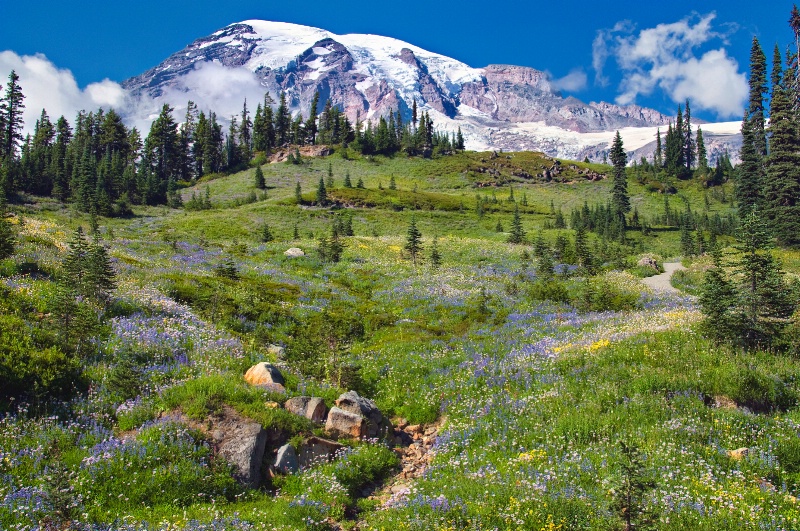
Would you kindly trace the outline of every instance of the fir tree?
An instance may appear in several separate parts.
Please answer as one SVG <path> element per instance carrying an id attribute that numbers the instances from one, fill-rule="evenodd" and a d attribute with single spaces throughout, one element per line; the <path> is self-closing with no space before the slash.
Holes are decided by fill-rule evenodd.
<path id="1" fill-rule="evenodd" d="M 663 152 L 661 136 L 660 132 L 660 128 L 657 129 L 656 144 L 656 149 L 654 155 L 654 164 L 658 170 L 663 167 Z"/>
<path id="2" fill-rule="evenodd" d="M 765 108 L 764 102 L 767 92 L 766 65 L 766 59 L 758 40 L 755 36 L 751 48 L 750 60 L 749 101 L 742 124 L 742 145 L 740 155 L 741 162 L 737 173 L 736 194 L 740 216 L 743 220 L 754 208 L 759 208 L 763 202 L 764 160 L 766 153 Z"/>
<path id="3" fill-rule="evenodd" d="M 67 255 L 62 263 L 65 285 L 73 292 L 83 295 L 87 295 L 90 291 L 87 279 L 87 267 L 89 252 L 89 246 L 86 240 L 82 226 L 78 226 L 71 240 L 68 245 L 69 249 Z"/>
<path id="4" fill-rule="evenodd" d="M 298 223 L 295 223 L 293 229 L 293 240 L 295 240 L 296 241 L 300 239 Z"/>
<path id="5" fill-rule="evenodd" d="M 264 175 L 260 164 L 258 164 L 255 169 L 254 180 L 255 187 L 262 190 L 266 188 L 266 184 Z"/>
<path id="6" fill-rule="evenodd" d="M 0 138 L 0 160 L 7 158 L 10 160 L 16 159 L 17 155 L 18 142 L 23 140 L 22 132 L 23 128 L 23 119 L 22 112 L 25 107 L 23 102 L 24 98 L 19 82 L 19 77 L 13 69 L 9 75 L 5 93 L 0 105 L 0 124 L 2 124 L 2 138 Z"/>
<path id="7" fill-rule="evenodd" d="M 266 243 L 270 242 L 274 240 L 274 236 L 270 228 L 269 224 L 264 223 L 261 228 L 259 232 L 259 237 L 260 241 Z"/>
<path id="8" fill-rule="evenodd" d="M 696 141 L 696 151 L 697 149 L 696 157 L 698 168 L 702 172 L 704 173 L 708 171 L 708 164 L 707 151 L 704 142 L 702 131 L 699 126 L 697 130 Z"/>
<path id="9" fill-rule="evenodd" d="M 437 269 L 441 266 L 442 258 L 439 252 L 438 247 L 438 238 L 434 237 L 432 244 L 430 257 L 431 265 L 433 269 Z"/>
<path id="10" fill-rule="evenodd" d="M 407 234 L 406 242 L 404 248 L 410 255 L 413 263 L 416 267 L 418 255 L 422 252 L 421 233 L 417 227 L 415 218 L 412 217 Z"/>
<path id="11" fill-rule="evenodd" d="M 106 248 L 100 241 L 98 236 L 96 236 L 88 249 L 87 255 L 86 272 L 86 282 L 90 291 L 88 295 L 93 299 L 102 303 L 107 303 L 112 291 L 116 288 L 116 275 Z"/>
<path id="12" fill-rule="evenodd" d="M 519 210 L 517 205 L 515 205 L 514 215 L 512 221 L 511 232 L 508 239 L 508 243 L 516 244 L 520 244 L 524 243 L 525 237 L 525 233 L 522 224 L 520 215 Z"/>
<path id="13" fill-rule="evenodd" d="M 301 205 L 303 201 L 302 197 L 302 193 L 300 181 L 297 181 L 295 189 L 295 198 L 296 204 Z"/>
<path id="14" fill-rule="evenodd" d="M 780 55 L 777 50 L 776 65 L 773 72 L 773 88 L 771 102 L 771 110 L 768 131 L 770 135 L 770 151 L 765 160 L 766 176 L 764 196 L 766 217 L 770 222 L 780 244 L 790 246 L 800 245 L 800 132 L 790 90 L 786 88 L 782 77 Z M 787 74 L 787 78 L 791 79 L 795 76 L 791 68 Z"/>
<path id="15" fill-rule="evenodd" d="M 333 164 L 329 163 L 327 173 L 326 187 L 329 189 L 333 189 L 334 187 L 334 181 L 332 165 Z"/>
<path id="16" fill-rule="evenodd" d="M 344 187 L 348 188 L 352 188 L 352 184 L 349 171 L 350 170 L 346 171 L 344 182 Z"/>
<path id="17" fill-rule="evenodd" d="M 320 177 L 316 194 L 316 204 L 319 206 L 326 206 L 328 203 L 327 191 L 325 185 L 323 177 Z"/>
<path id="18" fill-rule="evenodd" d="M 617 131 L 612 145 L 611 154 L 611 159 L 613 166 L 612 207 L 615 216 L 618 218 L 624 229 L 626 213 L 631 209 L 627 188 L 626 166 L 627 158 L 619 132 Z"/>
<path id="19" fill-rule="evenodd" d="M 363 189 L 365 188 L 365 186 L 362 178 L 360 176 L 357 182 L 356 188 Z"/>
<path id="20" fill-rule="evenodd" d="M 390 179 L 389 188 L 391 190 L 396 190 L 397 188 L 395 179 L 394 175 L 391 175 Z"/>

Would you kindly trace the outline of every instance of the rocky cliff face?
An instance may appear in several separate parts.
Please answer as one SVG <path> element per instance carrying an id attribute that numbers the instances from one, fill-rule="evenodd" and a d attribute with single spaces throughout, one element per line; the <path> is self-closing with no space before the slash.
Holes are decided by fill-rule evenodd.
<path id="1" fill-rule="evenodd" d="M 329 98 L 352 119 L 373 120 L 398 109 L 409 121 L 413 101 L 431 114 L 438 129 L 453 132 L 460 126 L 471 149 L 541 150 L 552 156 L 575 157 L 581 154 L 601 153 L 606 145 L 590 138 L 576 141 L 573 133 L 595 133 L 633 127 L 651 127 L 668 124 L 669 118 L 656 111 L 635 106 L 621 106 L 605 103 L 585 103 L 572 97 L 564 97 L 552 87 L 546 74 L 533 68 L 509 65 L 492 65 L 478 69 L 398 40 L 374 35 L 336 35 L 324 30 L 290 24 L 259 21 L 247 21 L 231 25 L 207 37 L 199 39 L 152 69 L 123 83 L 134 95 L 158 98 L 169 88 L 180 86 L 180 79 L 204 63 L 215 63 L 231 69 L 244 69 L 254 74 L 265 90 L 275 95 L 285 91 L 293 111 L 308 115 L 311 99 L 319 91 L 322 103 Z"/>

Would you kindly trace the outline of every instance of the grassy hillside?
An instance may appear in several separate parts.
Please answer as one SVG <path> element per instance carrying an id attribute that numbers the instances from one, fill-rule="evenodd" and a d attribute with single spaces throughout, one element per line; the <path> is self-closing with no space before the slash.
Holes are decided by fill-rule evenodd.
<path id="1" fill-rule="evenodd" d="M 63 296 L 64 260 L 75 228 L 90 219 L 59 203 L 32 197 L 10 207 L 18 242 L 16 255 L 0 262 L 0 359 L 6 380 L 0 400 L 0 527 L 7 529 L 73 528 L 80 529 L 606 529 L 620 527 L 625 514 L 660 529 L 796 529 L 800 470 L 798 359 L 786 355 L 734 352 L 706 341 L 698 330 L 700 315 L 692 296 L 650 292 L 640 281 L 639 257 L 680 258 L 680 231 L 657 224 L 665 209 L 665 196 L 630 178 L 631 202 L 652 231 L 629 230 L 625 246 L 589 233 L 589 245 L 599 262 L 591 277 L 562 255 L 553 280 L 541 270 L 532 245 L 540 229 L 548 246 L 573 245 L 574 230 L 554 227 L 559 209 L 568 223 L 571 209 L 607 203 L 610 194 L 609 167 L 560 161 L 558 175 L 539 175 L 557 164 L 537 153 L 467 153 L 430 160 L 339 155 L 263 166 L 267 192 L 254 189 L 254 169 L 197 183 L 182 190 L 184 202 L 209 194 L 211 209 L 141 208 L 129 219 L 100 219 L 98 234 L 113 259 L 118 286 L 103 304 Z M 278 406 L 291 396 L 320 396 L 331 406 L 340 393 L 352 389 L 373 400 L 391 419 L 438 429 L 426 472 L 407 473 L 384 442 L 348 441 L 340 459 L 288 477 L 277 475 L 255 490 L 237 484 L 202 427 L 229 408 L 294 442 L 322 431 Z M 727 215 L 734 206 L 688 180 L 667 200 L 672 210 Z M 243 381 L 245 370 L 260 360 L 282 365 L 287 392 L 253 388 Z M 341 237 L 345 249 L 339 263 L 324 262 L 317 253 L 320 238 L 349 218 L 355 235 Z M 414 266 L 404 246 L 412 218 L 422 233 L 422 261 Z M 334 183 L 326 207 L 314 206 L 317 185 L 332 172 Z M 528 243 L 506 243 L 517 206 Z M 792 272 L 800 273 L 800 253 L 782 250 L 777 255 Z M 682 281 L 688 290 L 700 281 L 703 258 Z M 434 238 L 443 262 L 438 267 L 430 260 Z M 290 259 L 283 252 L 298 246 L 306 256 Z M 643 493 L 629 501 L 624 493 L 633 484 Z M 354 186 L 361 179 L 364 189 L 343 187 L 347 173 Z M 265 223 L 275 239 L 261 241 Z M 286 349 L 280 360 L 274 344 Z"/>

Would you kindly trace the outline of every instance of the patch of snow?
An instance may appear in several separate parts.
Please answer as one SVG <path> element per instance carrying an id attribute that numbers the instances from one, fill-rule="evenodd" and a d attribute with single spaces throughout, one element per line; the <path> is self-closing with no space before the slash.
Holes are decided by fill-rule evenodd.
<path id="1" fill-rule="evenodd" d="M 313 47 L 312 49 L 313 53 L 319 56 L 323 56 L 332 53 L 332 51 L 324 47 Z"/>

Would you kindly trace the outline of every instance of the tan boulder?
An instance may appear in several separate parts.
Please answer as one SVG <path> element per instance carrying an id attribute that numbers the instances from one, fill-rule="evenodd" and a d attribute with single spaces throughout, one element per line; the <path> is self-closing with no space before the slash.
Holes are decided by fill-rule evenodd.
<path id="1" fill-rule="evenodd" d="M 269 389 L 281 392 L 285 391 L 284 385 L 285 381 L 280 371 L 272 364 L 265 362 L 261 362 L 249 368 L 244 377 L 246 382 L 254 386 L 263 386 Z"/>
<path id="2" fill-rule="evenodd" d="M 367 422 L 365 418 L 358 414 L 343 410 L 338 407 L 334 407 L 329 411 L 325 429 L 328 433 L 337 437 L 344 437 L 361 438 L 367 434 Z"/>

